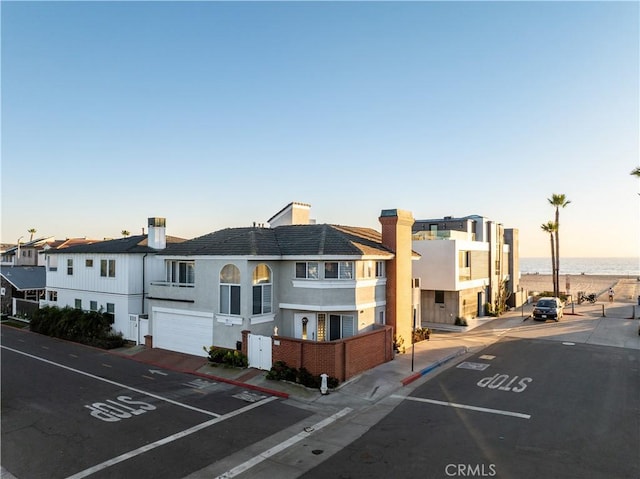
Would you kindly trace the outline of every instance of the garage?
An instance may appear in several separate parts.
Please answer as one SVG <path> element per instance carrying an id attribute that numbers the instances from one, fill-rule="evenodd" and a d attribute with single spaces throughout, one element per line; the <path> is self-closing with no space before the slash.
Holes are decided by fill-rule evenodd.
<path id="1" fill-rule="evenodd" d="M 213 317 L 212 313 L 186 311 L 182 310 L 174 310 L 163 308 L 153 308 L 152 322 L 153 347 L 199 356 L 207 356 L 207 352 L 203 351 L 203 347 L 208 349 L 213 343 Z"/>

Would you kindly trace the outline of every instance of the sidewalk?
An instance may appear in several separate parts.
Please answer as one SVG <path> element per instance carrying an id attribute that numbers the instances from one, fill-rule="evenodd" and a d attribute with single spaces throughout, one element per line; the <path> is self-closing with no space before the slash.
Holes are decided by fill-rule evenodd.
<path id="1" fill-rule="evenodd" d="M 143 345 L 115 350 L 114 354 L 130 357 L 135 360 L 161 368 L 197 375 L 217 381 L 229 383 L 252 390 L 321 406 L 345 407 L 372 404 L 394 393 L 413 382 L 445 365 L 462 359 L 465 354 L 475 352 L 497 341 L 509 331 L 516 333 L 519 329 L 536 324 L 542 327 L 539 335 L 543 337 L 553 330 L 554 324 L 536 323 L 529 319 L 533 305 L 526 306 L 510 311 L 497 318 L 481 318 L 470 322 L 468 327 L 451 326 L 441 330 L 433 329 L 438 325 L 429 325 L 432 329 L 431 338 L 406 348 L 404 352 L 396 355 L 394 359 L 349 379 L 327 395 L 322 395 L 320 391 L 296 384 L 266 379 L 267 371 L 231 368 L 211 365 L 206 358 L 158 349 L 147 349 Z M 574 315 L 570 306 L 565 309 L 565 319 L 555 324 L 571 329 L 571 322 L 584 319 L 591 320 L 601 317 L 602 304 L 576 307 Z M 604 303 L 607 318 L 630 320 L 631 308 L 628 304 Z M 626 338 L 628 329 L 622 333 L 627 341 L 639 341 L 638 336 Z M 616 329 L 612 334 L 621 335 Z M 636 316 L 640 314 L 640 306 L 636 312 Z"/>

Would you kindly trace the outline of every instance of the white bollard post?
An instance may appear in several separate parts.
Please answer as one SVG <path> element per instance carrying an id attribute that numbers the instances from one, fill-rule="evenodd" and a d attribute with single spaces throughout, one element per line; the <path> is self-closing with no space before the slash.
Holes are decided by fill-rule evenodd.
<path id="1" fill-rule="evenodd" d="M 320 388 L 321 394 L 326 395 L 328 392 L 328 388 L 327 381 L 328 375 L 324 373 L 320 375 L 321 377 L 321 386 Z"/>

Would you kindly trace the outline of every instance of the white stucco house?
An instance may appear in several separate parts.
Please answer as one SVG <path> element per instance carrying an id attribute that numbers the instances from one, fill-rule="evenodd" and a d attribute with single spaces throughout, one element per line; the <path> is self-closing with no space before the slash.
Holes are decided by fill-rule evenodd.
<path id="1" fill-rule="evenodd" d="M 149 289 L 150 334 L 155 347 L 202 355 L 204 347 L 240 348 L 243 330 L 250 330 L 253 335 L 271 336 L 276 335 L 317 342 L 340 340 L 372 331 L 376 324 L 383 325 L 394 321 L 397 316 L 394 311 L 389 311 L 389 274 L 395 274 L 395 268 L 389 265 L 397 256 L 397 248 L 389 246 L 381 233 L 369 228 L 320 224 L 309 218 L 310 205 L 292 202 L 270 218 L 267 225 L 223 229 L 185 242 L 169 245 L 156 256 L 164 262 L 164 274 L 154 278 Z M 403 294 L 402 305 L 411 304 L 410 265 L 401 272 L 407 276 Z M 407 242 L 403 244 L 409 264 L 413 258 L 410 249 L 411 226 L 408 221 L 403 227 Z M 405 319 L 410 318 L 411 312 L 409 308 Z"/>

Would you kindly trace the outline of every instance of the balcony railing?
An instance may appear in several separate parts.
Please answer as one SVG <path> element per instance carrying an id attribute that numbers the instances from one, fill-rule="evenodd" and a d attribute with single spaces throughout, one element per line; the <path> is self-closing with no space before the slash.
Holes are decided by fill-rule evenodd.
<path id="1" fill-rule="evenodd" d="M 412 233 L 412 241 L 439 240 L 458 240 L 475 241 L 475 233 L 470 233 L 462 231 L 450 230 L 436 231 L 431 231 L 425 230 Z"/>
<path id="2" fill-rule="evenodd" d="M 155 282 L 151 282 L 149 289 L 148 295 L 150 298 L 163 300 L 176 301 L 182 301 L 193 302 L 195 299 L 195 283 L 178 283 L 162 281 L 157 281 Z"/>

